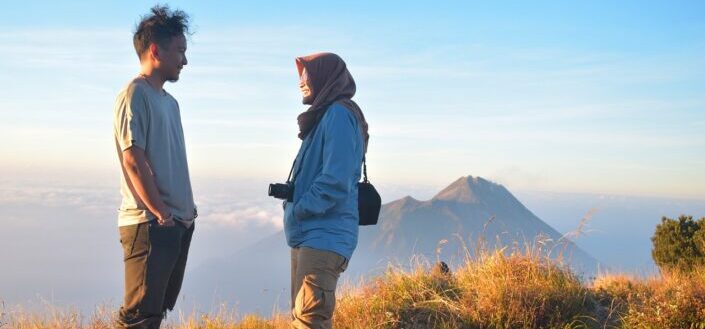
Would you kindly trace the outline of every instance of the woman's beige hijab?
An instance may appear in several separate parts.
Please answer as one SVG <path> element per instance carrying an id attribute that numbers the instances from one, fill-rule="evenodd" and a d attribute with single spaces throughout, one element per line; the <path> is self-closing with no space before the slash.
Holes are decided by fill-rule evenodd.
<path id="1" fill-rule="evenodd" d="M 309 133 L 322 117 L 329 105 L 335 102 L 342 104 L 357 117 L 363 136 L 365 144 L 364 149 L 366 153 L 369 137 L 368 126 L 363 113 L 357 104 L 351 99 L 355 94 L 356 86 L 352 76 L 347 69 L 345 63 L 338 55 L 331 53 L 317 53 L 311 55 L 295 58 L 300 78 L 305 68 L 308 78 L 308 83 L 312 96 L 304 98 L 303 103 L 310 106 L 308 110 L 300 114 L 297 119 L 300 130 L 298 137 L 302 139 Z"/>

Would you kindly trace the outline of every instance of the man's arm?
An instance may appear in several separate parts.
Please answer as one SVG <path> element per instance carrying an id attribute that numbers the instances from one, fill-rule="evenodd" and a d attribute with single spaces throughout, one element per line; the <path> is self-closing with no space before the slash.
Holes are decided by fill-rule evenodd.
<path id="1" fill-rule="evenodd" d="M 144 152 L 140 147 L 133 146 L 123 151 L 121 160 L 123 169 L 134 191 L 150 212 L 157 216 L 157 220 L 160 225 L 167 226 L 173 226 L 174 222 L 168 208 L 161 199 L 150 168 Z"/>

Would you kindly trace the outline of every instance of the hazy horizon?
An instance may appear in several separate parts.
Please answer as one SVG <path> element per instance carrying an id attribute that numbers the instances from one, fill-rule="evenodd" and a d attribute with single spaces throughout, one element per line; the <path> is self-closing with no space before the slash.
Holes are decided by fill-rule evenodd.
<path id="1" fill-rule="evenodd" d="M 0 271 L 0 297 L 7 305 L 37 303 L 41 297 L 61 306 L 73 305 L 88 312 L 100 302 L 119 303 L 122 284 L 121 250 L 117 235 L 116 212 L 119 195 L 116 185 L 64 184 L 25 185 L 21 188 L 0 185 L 0 206 L 5 210 L 2 218 L 5 229 L 0 232 L 0 250 L 23 252 L 5 252 L 0 255 L 0 264 L 10 271 Z M 586 229 L 588 234 L 575 240 L 576 244 L 615 271 L 646 275 L 655 270 L 650 254 L 650 237 L 661 216 L 676 217 L 682 213 L 698 217 L 705 213 L 705 202 L 700 200 L 584 194 L 555 193 L 538 191 L 518 191 L 506 186 L 531 212 L 561 233 L 573 231 L 585 215 L 591 216 Z M 196 199 L 201 211 L 187 268 L 192 271 L 210 260 L 228 256 L 281 230 L 281 205 L 267 196 L 262 185 L 255 181 L 222 180 L 208 183 L 195 182 Z M 443 188 L 378 184 L 378 188 L 388 203 L 409 194 L 420 200 L 429 199 Z"/>

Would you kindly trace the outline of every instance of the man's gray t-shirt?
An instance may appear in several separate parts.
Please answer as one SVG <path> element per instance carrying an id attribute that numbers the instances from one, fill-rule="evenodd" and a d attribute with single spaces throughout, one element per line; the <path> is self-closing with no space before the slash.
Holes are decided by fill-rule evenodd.
<path id="1" fill-rule="evenodd" d="M 161 93 L 153 88 L 142 78 L 136 78 L 121 91 L 116 100 L 114 111 L 114 131 L 118 157 L 122 160 L 122 151 L 134 146 L 143 149 L 162 200 L 176 218 L 190 225 L 196 216 L 196 212 L 189 175 L 183 131 L 178 103 L 170 94 L 163 90 Z M 121 181 L 122 202 L 119 210 L 118 225 L 123 226 L 137 224 L 155 219 L 155 215 L 151 213 L 134 191 L 123 169 Z"/>

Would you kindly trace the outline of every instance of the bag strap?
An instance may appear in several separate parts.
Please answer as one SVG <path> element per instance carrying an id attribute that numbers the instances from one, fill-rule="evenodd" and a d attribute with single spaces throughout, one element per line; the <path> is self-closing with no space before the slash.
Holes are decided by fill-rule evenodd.
<path id="1" fill-rule="evenodd" d="M 363 165 L 363 182 L 365 183 L 369 183 L 367 173 L 366 158 L 367 157 L 363 155 L 363 161 L 362 159 Z"/>

